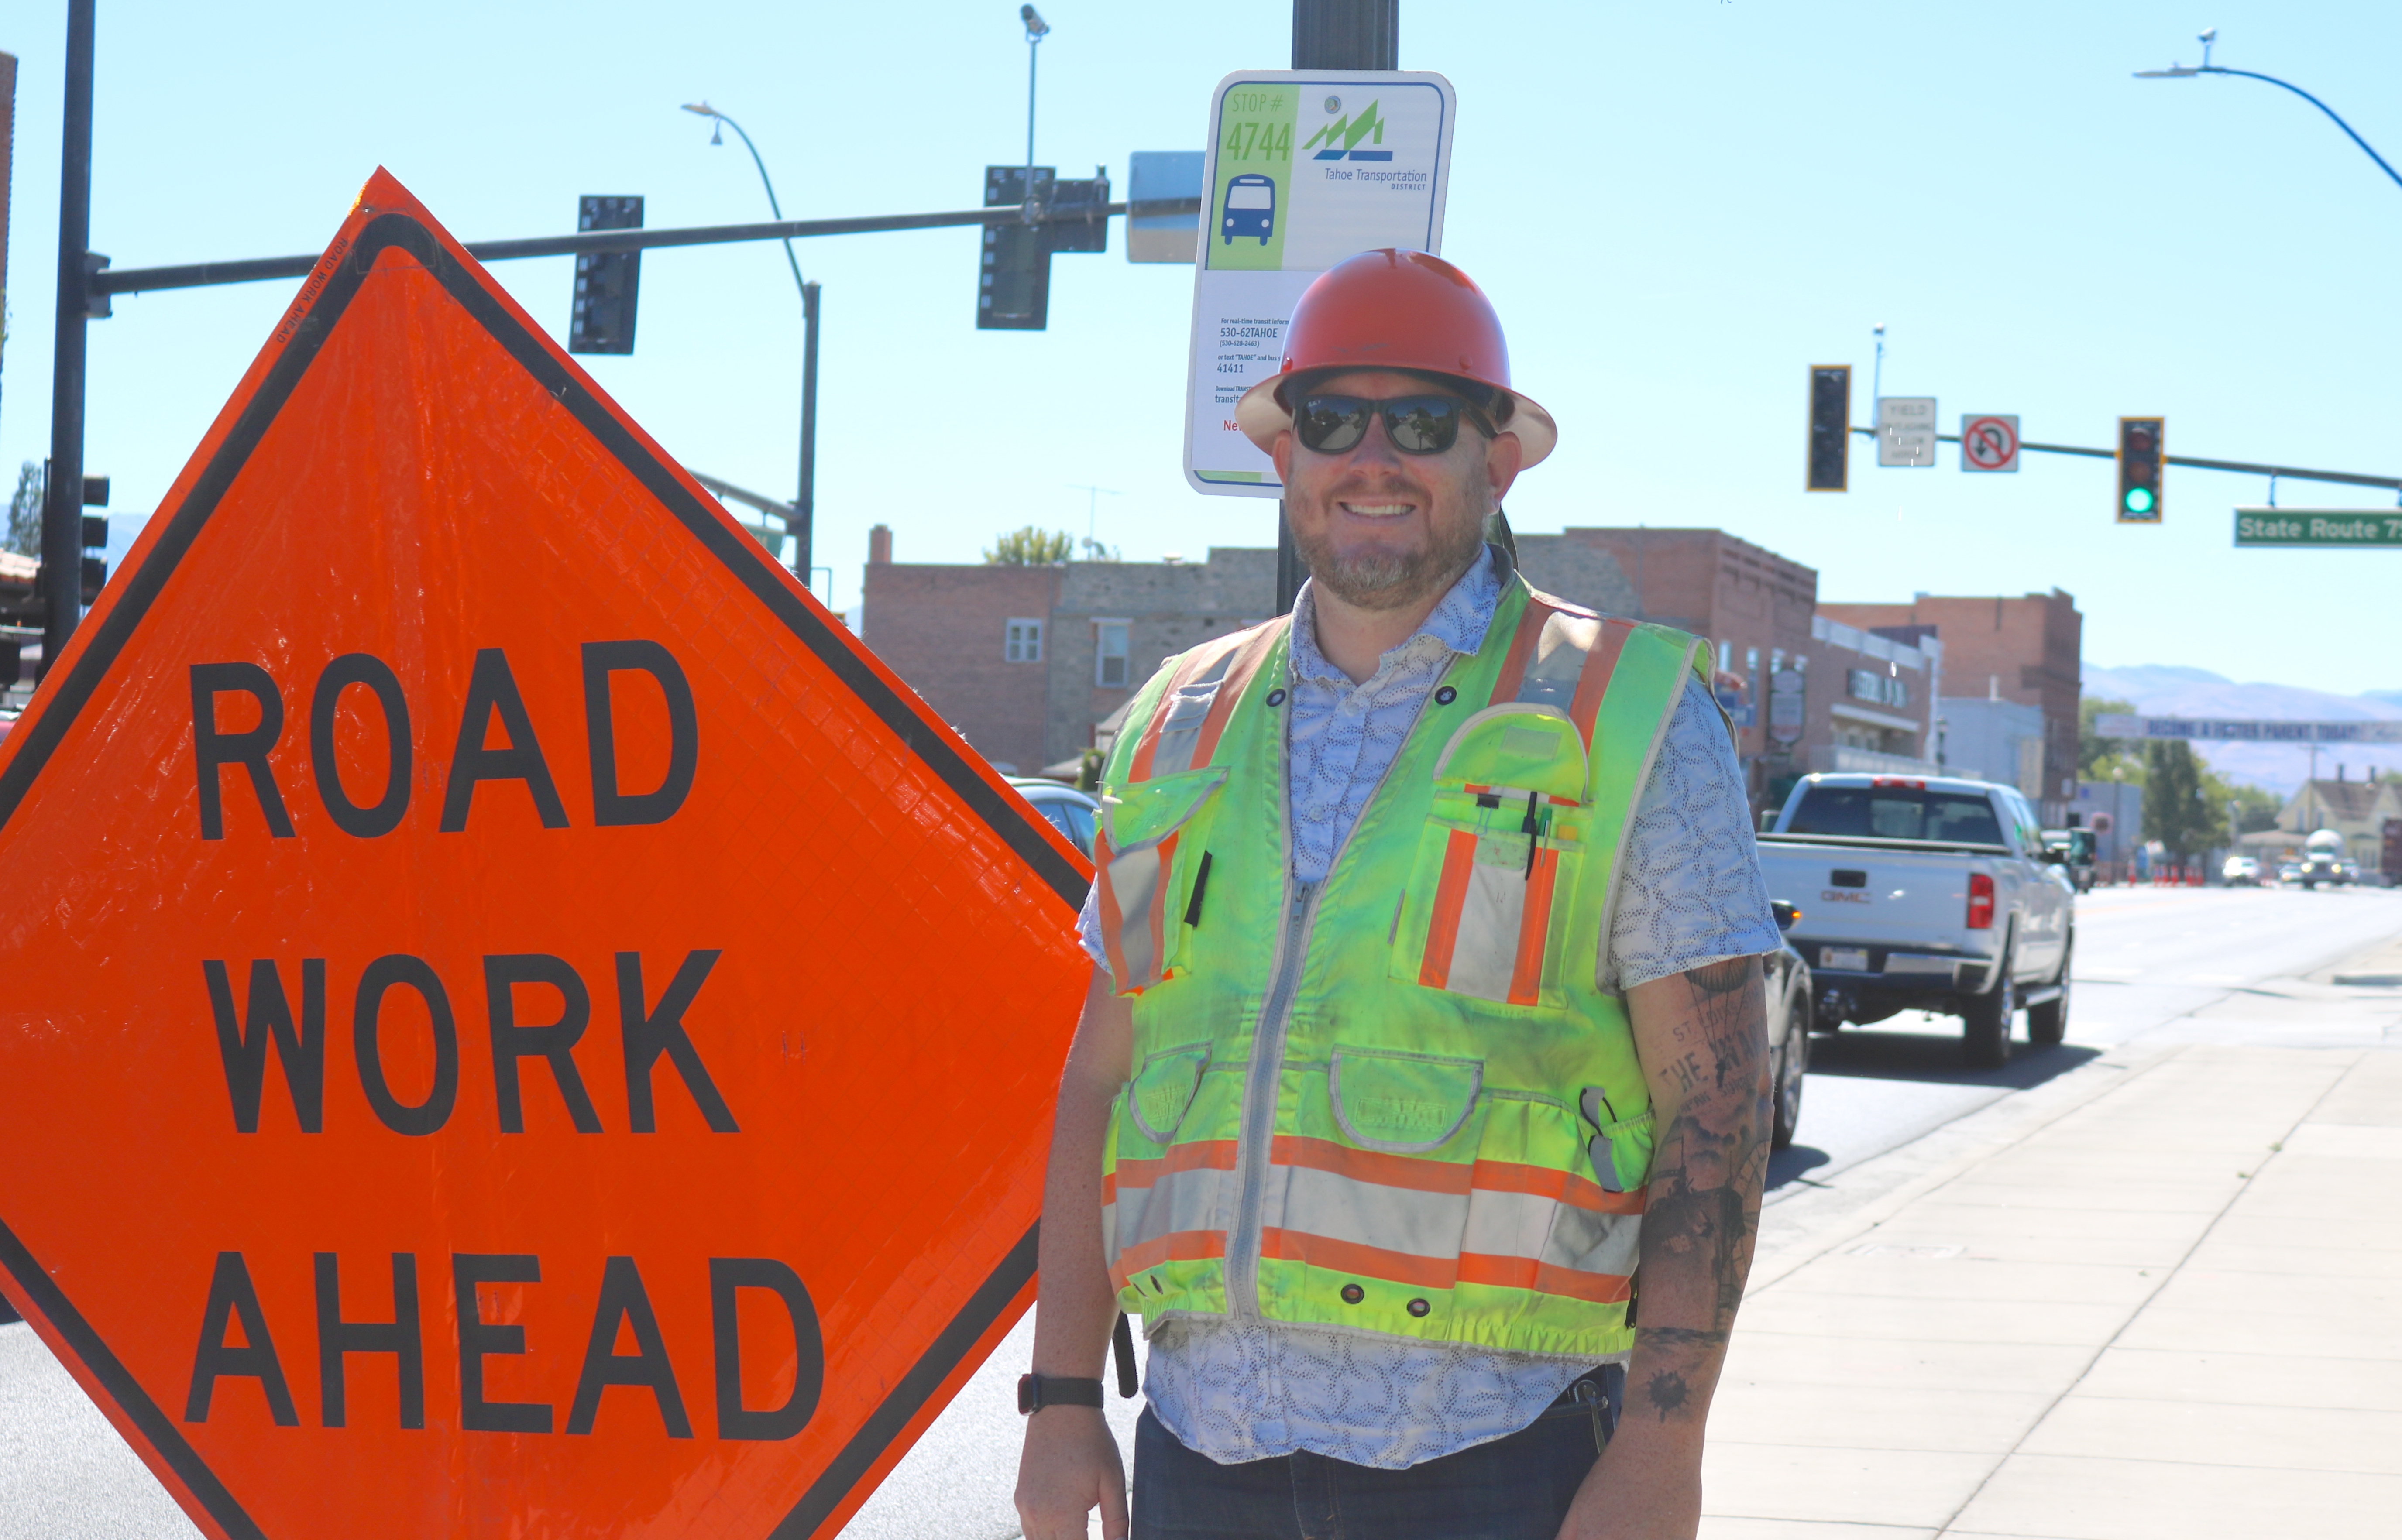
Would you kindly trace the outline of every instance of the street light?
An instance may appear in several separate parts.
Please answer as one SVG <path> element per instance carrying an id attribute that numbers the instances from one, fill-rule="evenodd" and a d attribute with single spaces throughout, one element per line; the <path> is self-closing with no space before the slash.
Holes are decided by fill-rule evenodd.
<path id="1" fill-rule="evenodd" d="M 805 281 L 790 239 L 781 242 L 803 305 L 805 328 L 798 485 L 796 500 L 784 522 L 795 543 L 794 568 L 807 586 L 814 586 L 812 567 L 815 438 L 816 434 L 820 284 Z M 704 102 L 683 104 L 683 110 L 712 119 L 712 145 L 723 144 L 719 126 L 733 128 L 743 143 L 762 178 L 772 213 L 780 223 L 783 217 L 764 161 L 752 140 L 739 123 Z"/>
<path id="2" fill-rule="evenodd" d="M 2199 67 L 2187 67 L 2173 63 L 2168 69 L 2135 72 L 2135 78 L 2183 78 L 2204 75 L 2238 76 L 2268 82 L 2296 94 L 2322 111 L 2398 186 L 2402 186 L 2402 176 L 2331 108 L 2309 92 L 2284 80 L 2257 72 L 2230 69 L 2210 64 L 2210 52 L 2218 34 L 2214 27 L 2198 35 L 2203 49 L 2203 62 Z"/>
<path id="3" fill-rule="evenodd" d="M 1051 29 L 1031 4 L 1022 4 L 1019 12 L 1028 47 L 1028 141 L 1022 216 L 1026 223 L 1032 224 L 1039 218 L 1039 209 L 1035 196 L 1035 141 L 1036 62 L 1039 44 Z"/>

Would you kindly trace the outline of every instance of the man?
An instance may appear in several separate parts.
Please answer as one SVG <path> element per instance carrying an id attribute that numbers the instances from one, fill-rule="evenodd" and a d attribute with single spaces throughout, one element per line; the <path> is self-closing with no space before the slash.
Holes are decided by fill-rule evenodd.
<path id="1" fill-rule="evenodd" d="M 1246 395 L 1236 420 L 1275 460 L 1309 578 L 1291 616 L 1172 659 L 1137 698 L 1105 772 L 1099 878 L 1084 926 L 1097 965 L 1058 1101 L 1041 1239 L 1041 1297 L 1017 1504 L 1029 1540 L 1081 1538 L 1096 1506 L 1111 1540 L 1129 1533 L 1123 1465 L 1100 1410 L 1099 1370 L 1119 1311 L 1142 1315 L 1151 1349 L 1130 1519 L 1136 1539 L 1692 1536 L 1699 1519 L 1702 1428 L 1749 1261 L 1770 1131 L 1760 955 L 1778 945 L 1725 722 L 1703 684 L 1706 645 L 1661 627 L 1604 619 L 1531 592 L 1483 534 L 1516 475 L 1553 447 L 1551 417 L 1511 386 L 1498 319 L 1464 273 L 1424 253 L 1363 253 L 1320 276 L 1295 308 L 1282 372 Z"/>

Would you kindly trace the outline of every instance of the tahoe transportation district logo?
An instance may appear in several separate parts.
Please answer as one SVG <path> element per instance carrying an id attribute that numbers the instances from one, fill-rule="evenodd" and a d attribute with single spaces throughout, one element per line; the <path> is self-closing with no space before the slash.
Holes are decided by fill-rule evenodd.
<path id="1" fill-rule="evenodd" d="M 1334 120 L 1321 127 L 1303 146 L 1305 151 L 1322 145 L 1313 158 L 1322 161 L 1391 161 L 1394 153 L 1388 149 L 1359 147 L 1364 139 L 1381 146 L 1386 123 L 1377 114 L 1378 103 L 1374 100 L 1355 117 L 1338 115 Z M 1341 114 L 1340 97 L 1328 96 L 1325 109 L 1332 114 Z"/>

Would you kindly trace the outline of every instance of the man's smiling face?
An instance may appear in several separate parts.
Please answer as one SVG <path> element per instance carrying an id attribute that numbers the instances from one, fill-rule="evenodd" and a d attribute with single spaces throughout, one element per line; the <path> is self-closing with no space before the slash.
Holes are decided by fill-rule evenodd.
<path id="1" fill-rule="evenodd" d="M 1514 478 L 1522 454 L 1516 435 L 1504 432 L 1489 441 L 1473 423 L 1463 420 L 1452 447 L 1437 455 L 1404 455 L 1394 447 L 1380 416 L 1374 416 L 1360 444 L 1332 455 L 1306 449 L 1290 429 L 1277 438 L 1272 455 L 1286 489 L 1286 512 L 1296 545 L 1318 584 L 1359 610 L 1387 611 L 1431 603 L 1480 552 L 1485 520 Z M 1443 392 L 1424 378 L 1384 371 L 1357 371 L 1313 382 L 1305 395 L 1346 395 L 1374 400 Z"/>

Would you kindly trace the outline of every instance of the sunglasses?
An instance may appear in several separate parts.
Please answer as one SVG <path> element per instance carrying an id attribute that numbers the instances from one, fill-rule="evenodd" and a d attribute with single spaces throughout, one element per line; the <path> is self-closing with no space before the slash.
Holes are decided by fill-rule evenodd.
<path id="1" fill-rule="evenodd" d="M 1315 453 L 1338 454 L 1350 450 L 1363 441 L 1372 414 L 1383 418 L 1387 438 L 1398 451 L 1411 455 L 1436 455 L 1451 449 L 1463 416 L 1488 440 L 1497 433 L 1483 412 L 1457 397 L 1437 393 L 1378 399 L 1320 394 L 1305 396 L 1292 420 L 1299 443 Z"/>

